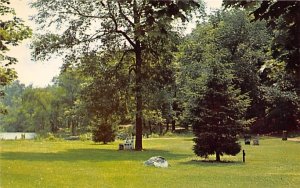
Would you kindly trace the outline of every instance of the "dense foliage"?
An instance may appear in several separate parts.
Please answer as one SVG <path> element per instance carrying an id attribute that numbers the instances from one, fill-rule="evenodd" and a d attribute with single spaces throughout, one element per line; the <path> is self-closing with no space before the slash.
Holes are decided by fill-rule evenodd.
<path id="1" fill-rule="evenodd" d="M 0 17 L 1 15 L 0 22 L 0 98 L 4 96 L 3 88 L 17 78 L 17 75 L 15 71 L 10 65 L 17 63 L 17 59 L 8 55 L 7 54 L 11 47 L 19 45 L 19 43 L 25 39 L 29 38 L 31 35 L 31 29 L 27 26 L 24 25 L 23 20 L 17 17 L 14 9 L 10 7 L 10 0 L 0 0 Z M 0 105 L 0 114 L 4 114 L 8 112 L 7 111 L 4 106 Z"/>
<path id="2" fill-rule="evenodd" d="M 156 48 L 156 44 L 160 44 L 163 50 L 164 46 L 163 40 L 169 37 L 169 32 L 173 28 L 172 24 L 173 20 L 179 20 L 186 21 L 191 11 L 200 5 L 195 0 L 183 0 L 177 1 L 173 0 L 167 1 L 145 0 L 131 0 L 117 1 L 113 0 L 99 1 L 88 0 L 79 2 L 75 0 L 68 1 L 60 0 L 51 0 L 51 2 L 42 0 L 38 0 L 32 4 L 38 11 L 36 18 L 36 22 L 44 29 L 52 26 L 59 29 L 57 33 L 49 31 L 49 32 L 39 35 L 33 44 L 35 58 L 44 59 L 50 54 L 57 53 L 65 54 L 65 62 L 73 64 L 78 61 L 78 57 L 87 56 L 103 56 L 107 53 L 110 55 L 121 52 L 123 54 L 119 60 L 119 64 L 124 63 L 132 68 L 134 75 L 133 91 L 135 104 L 136 150 L 142 150 L 142 140 L 143 97 L 143 73 L 147 71 L 147 59 L 155 57 L 161 57 L 160 48 Z M 132 61 L 123 61 L 125 57 L 131 57 Z"/>
<path id="3" fill-rule="evenodd" d="M 115 132 L 110 124 L 106 123 L 102 123 L 102 124 L 96 126 L 96 127 L 93 131 L 93 136 L 92 138 L 94 142 L 103 142 L 103 144 L 107 144 L 109 142 L 113 142 L 115 139 Z"/>
<path id="4" fill-rule="evenodd" d="M 245 94 L 241 94 L 240 89 L 236 89 L 233 83 L 233 77 L 228 68 L 226 68 L 226 62 L 222 62 L 220 58 L 210 60 L 210 65 L 203 80 L 203 87 L 194 88 L 194 97 L 191 98 L 190 110 L 190 121 L 193 127 L 193 131 L 196 137 L 194 140 L 196 144 L 194 147 L 194 151 L 198 156 L 206 157 L 212 154 L 216 154 L 216 160 L 220 162 L 220 156 L 224 154 L 235 155 L 240 151 L 237 134 L 243 133 L 244 126 L 248 122 L 244 119 L 246 110 L 250 103 L 249 97 Z"/>
<path id="5" fill-rule="evenodd" d="M 45 88 L 36 88 L 24 85 L 19 82 L 14 82 L 4 88 L 7 94 L 0 103 L 7 108 L 8 114 L 1 117 L 0 122 L 2 131 L 33 131 L 43 134 L 49 132 L 56 134 L 73 135 L 94 131 L 95 141 L 109 142 L 120 125 L 133 128 L 129 133 L 136 136 L 136 150 L 142 150 L 142 135 L 163 134 L 169 131 L 179 131 L 175 128 L 180 126 L 187 130 L 192 127 L 196 137 L 194 150 L 197 155 L 205 157 L 215 153 L 219 161 L 222 154 L 234 155 L 241 150 L 236 136 L 245 132 L 260 133 L 268 133 L 286 130 L 299 130 L 299 115 L 300 109 L 296 51 L 300 47 L 289 39 L 298 40 L 296 35 L 292 35 L 299 20 L 292 21 L 291 27 L 281 28 L 286 23 L 290 23 L 287 18 L 290 13 L 280 11 L 274 24 L 266 17 L 260 17 L 254 10 L 268 11 L 261 9 L 237 9 L 217 10 L 198 20 L 196 28 L 189 34 L 185 34 L 175 27 L 174 21 L 186 20 L 197 5 L 201 5 L 199 11 L 203 15 L 201 2 L 187 1 L 85 1 L 80 4 L 74 1 L 51 0 L 51 4 L 43 0 L 38 0 L 33 5 L 39 12 L 35 20 L 45 30 L 36 36 L 32 46 L 34 50 L 34 58 L 45 59 L 56 54 L 64 57 L 64 64 L 59 76 L 55 78 L 53 84 Z M 291 13 L 298 6 L 297 2 L 294 7 L 287 2 L 287 7 L 292 6 Z M 267 5 L 274 8 L 277 3 Z M 231 1 L 230 6 L 238 4 Z M 55 33 L 53 27 L 58 28 Z M 23 37 L 29 37 L 28 33 Z"/>

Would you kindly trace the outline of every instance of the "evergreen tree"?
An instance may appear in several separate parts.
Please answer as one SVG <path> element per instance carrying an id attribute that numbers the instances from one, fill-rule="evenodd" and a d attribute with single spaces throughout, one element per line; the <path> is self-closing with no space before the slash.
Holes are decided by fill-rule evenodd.
<path id="1" fill-rule="evenodd" d="M 240 151 L 241 147 L 239 144 L 237 135 L 243 131 L 243 127 L 247 122 L 243 117 L 244 114 L 250 102 L 249 97 L 245 94 L 241 94 L 240 89 L 236 89 L 232 83 L 233 76 L 225 64 L 215 61 L 210 64 L 204 84 L 196 93 L 195 97 L 192 99 L 190 109 L 191 120 L 195 136 L 194 141 L 195 142 L 194 151 L 198 156 L 205 157 L 212 154 L 216 154 L 216 161 L 220 161 L 220 157 L 224 154 L 235 155 Z"/>
<path id="2" fill-rule="evenodd" d="M 112 126 L 108 123 L 101 123 L 97 128 L 93 130 L 93 136 L 92 138 L 94 142 L 103 142 L 103 144 L 107 144 L 109 142 L 113 142 L 115 139 L 115 132 L 112 128 Z"/>

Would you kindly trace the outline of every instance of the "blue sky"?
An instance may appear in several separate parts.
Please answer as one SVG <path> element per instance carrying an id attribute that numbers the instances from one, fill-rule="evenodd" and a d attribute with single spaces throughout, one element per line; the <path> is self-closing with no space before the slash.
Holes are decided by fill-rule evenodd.
<path id="1" fill-rule="evenodd" d="M 59 74 L 61 65 L 62 65 L 62 61 L 58 58 L 52 59 L 46 62 L 36 62 L 31 60 L 31 51 L 29 48 L 30 43 L 30 38 L 24 41 L 19 46 L 13 47 L 8 54 L 17 58 L 19 62 L 14 66 L 18 74 L 18 78 L 20 82 L 26 85 L 30 85 L 31 84 L 36 87 L 45 87 L 50 84 L 54 76 L 56 76 Z M 33 22 L 29 20 L 29 17 L 35 13 L 35 10 L 31 9 L 27 3 L 31 0 L 11 0 L 11 6 L 15 8 L 17 15 L 23 19 L 26 23 L 28 25 L 35 31 L 35 26 Z M 213 9 L 221 7 L 222 0 L 204 0 L 207 4 L 208 9 Z"/>

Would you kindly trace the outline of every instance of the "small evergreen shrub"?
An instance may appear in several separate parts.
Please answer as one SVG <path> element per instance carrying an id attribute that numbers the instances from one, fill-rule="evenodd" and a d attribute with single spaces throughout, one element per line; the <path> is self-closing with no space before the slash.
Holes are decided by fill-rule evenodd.
<path id="1" fill-rule="evenodd" d="M 106 143 L 111 142 L 115 141 L 115 136 L 116 136 L 115 132 L 112 127 L 112 126 L 106 123 L 102 123 L 95 129 L 94 129 L 92 134 L 93 134 L 92 138 L 94 142 L 103 142 L 103 144 L 108 144 Z"/>

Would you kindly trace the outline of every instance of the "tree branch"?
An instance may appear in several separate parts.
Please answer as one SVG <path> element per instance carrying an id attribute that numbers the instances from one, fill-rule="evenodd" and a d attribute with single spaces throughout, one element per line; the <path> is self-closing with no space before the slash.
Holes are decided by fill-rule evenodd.
<path id="1" fill-rule="evenodd" d="M 62 13 L 71 14 L 78 15 L 84 17 L 91 18 L 95 18 L 100 19 L 107 18 L 106 16 L 102 16 L 88 15 L 82 13 L 82 11 L 81 13 L 79 9 L 71 5 L 68 5 L 76 12 L 59 12 Z"/>
<path id="2" fill-rule="evenodd" d="M 130 50 L 126 50 L 124 51 L 122 56 L 118 64 L 121 64 L 125 56 L 130 52 L 134 52 L 134 49 L 128 49 Z"/>
<path id="3" fill-rule="evenodd" d="M 108 4 L 109 13 L 110 17 L 114 23 L 115 27 L 115 31 L 114 32 L 122 34 L 131 45 L 135 48 L 136 46 L 135 44 L 129 36 L 123 31 L 118 29 L 118 25 L 117 20 L 116 21 L 114 14 L 113 16 L 112 11 L 110 5 Z"/>
<path id="4" fill-rule="evenodd" d="M 129 68 L 129 77 L 131 73 L 133 70 L 135 74 L 136 72 L 136 68 L 135 64 L 132 64 Z"/>
<path id="5" fill-rule="evenodd" d="M 125 15 L 121 7 L 120 1 L 119 3 L 118 1 L 119 11 L 121 16 L 127 21 L 128 21 L 129 24 L 133 27 L 134 27 L 134 23 Z"/>
<path id="6" fill-rule="evenodd" d="M 122 34 L 131 45 L 135 48 L 136 45 L 135 44 L 129 36 L 123 31 L 119 30 L 115 30 L 116 33 L 118 33 Z"/>

